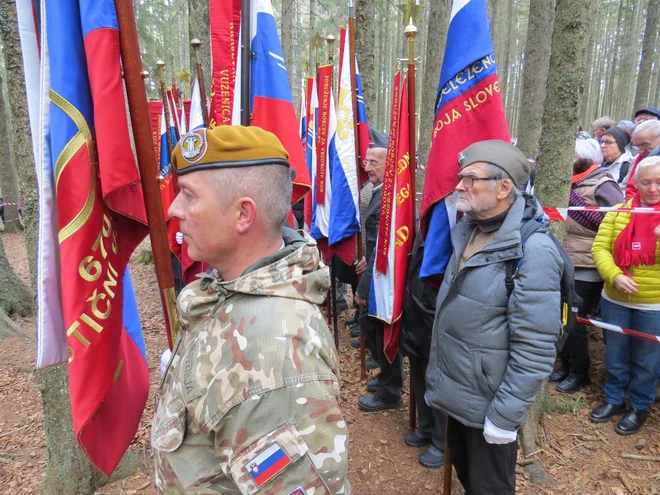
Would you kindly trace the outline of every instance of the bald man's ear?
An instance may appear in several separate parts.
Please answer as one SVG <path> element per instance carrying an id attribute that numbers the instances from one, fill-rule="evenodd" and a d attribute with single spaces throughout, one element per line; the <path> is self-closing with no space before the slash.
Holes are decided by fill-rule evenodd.
<path id="1" fill-rule="evenodd" d="M 247 233 L 255 223 L 258 215 L 258 209 L 254 200 L 248 197 L 244 197 L 237 200 L 236 205 L 236 232 L 240 234 Z"/>

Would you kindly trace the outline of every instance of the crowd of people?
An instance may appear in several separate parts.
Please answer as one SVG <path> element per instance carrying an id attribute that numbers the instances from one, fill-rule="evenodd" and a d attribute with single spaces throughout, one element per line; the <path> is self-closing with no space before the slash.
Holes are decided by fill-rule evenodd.
<path id="1" fill-rule="evenodd" d="M 408 267 L 399 353 L 392 360 L 384 353 L 384 323 L 368 314 L 386 160 L 386 136 L 374 132 L 363 165 L 370 179 L 360 195 L 365 257 L 338 269 L 339 279 L 353 287 L 355 311 L 351 336 L 364 335 L 371 357 L 368 367 L 377 371 L 356 406 L 367 414 L 398 407 L 402 404 L 403 358 L 407 356 L 419 427 L 401 440 L 410 446 L 425 447 L 418 461 L 429 469 L 443 467 L 447 448 L 460 481 L 468 494 L 514 494 L 519 432 L 544 380 L 549 379 L 560 393 L 574 394 L 589 382 L 588 329 L 579 322 L 570 329 L 562 307 L 569 286 L 577 295 L 579 316 L 597 316 L 614 325 L 660 336 L 660 215 L 625 212 L 570 211 L 561 245 L 551 234 L 540 202 L 529 192 L 533 164 L 513 144 L 496 140 L 476 142 L 458 155 L 457 210 L 463 214 L 450 234 L 453 252 L 440 287 L 428 286 L 419 278 L 425 240 L 417 234 Z M 177 303 L 182 329 L 173 353 L 163 363 L 152 434 L 157 488 L 164 493 L 258 493 L 352 493 L 348 478 L 348 431 L 339 404 L 339 363 L 333 340 L 320 307 L 329 287 L 329 272 L 312 237 L 284 226 L 291 188 L 287 153 L 275 136 L 255 127 L 223 126 L 193 133 L 194 146 L 173 153 L 181 189 L 168 214 L 178 220 L 192 259 L 208 263 L 213 269 L 182 290 Z M 649 106 L 638 111 L 631 122 L 597 119 L 592 136 L 583 130 L 576 135 L 570 205 L 660 209 L 660 112 Z M 660 367 L 660 344 L 632 336 L 606 331 L 604 402 L 593 410 L 588 419 L 601 424 L 621 414 L 614 430 L 624 436 L 640 431 L 656 398 Z"/>
<path id="2" fill-rule="evenodd" d="M 428 468 L 443 467 L 445 444 L 452 450 L 452 462 L 467 493 L 514 493 L 517 434 L 544 378 L 548 377 L 559 393 L 574 394 L 591 382 L 587 326 L 576 321 L 559 345 L 557 339 L 562 327 L 560 309 L 560 280 L 565 267 L 559 254 L 565 254 L 573 268 L 574 291 L 579 298 L 578 317 L 596 317 L 618 326 L 660 336 L 660 216 L 625 212 L 571 211 L 565 221 L 562 247 L 552 246 L 543 224 L 521 245 L 525 222 L 536 222 L 544 216 L 537 201 L 528 193 L 534 190 L 529 178 L 534 160 L 528 160 L 515 148 L 499 141 L 477 143 L 462 153 L 458 208 L 465 216 L 452 233 L 454 253 L 439 291 L 418 279 L 425 242 L 418 234 L 410 261 L 404 304 L 401 353 L 409 359 L 411 382 L 419 418 L 419 428 L 402 439 L 408 446 L 427 447 L 417 459 Z M 636 112 L 633 121 L 616 121 L 604 116 L 593 123 L 593 135 L 581 130 L 576 136 L 569 206 L 623 207 L 660 207 L 660 111 L 648 106 Z M 659 394 L 656 389 L 660 372 L 660 344 L 618 333 L 604 331 L 606 376 L 604 387 L 605 400 L 588 417 L 599 424 L 622 414 L 614 429 L 623 436 L 638 432 L 648 417 L 648 409 Z M 368 382 L 367 390 L 373 394 L 359 399 L 358 408 L 370 412 L 400 405 L 401 364 L 385 360 L 379 347 L 380 322 L 363 313 L 369 297 L 366 283 L 355 299 L 361 315 L 351 333 L 357 337 L 360 328 L 367 333 L 370 351 L 380 369 L 376 378 Z M 376 146 L 364 164 L 375 189 L 382 187 L 385 155 L 381 146 Z M 365 260 L 369 274 L 375 255 L 375 238 L 378 224 L 371 215 L 364 226 L 368 242 Z M 506 260 L 520 257 L 512 290 L 506 289 Z"/>

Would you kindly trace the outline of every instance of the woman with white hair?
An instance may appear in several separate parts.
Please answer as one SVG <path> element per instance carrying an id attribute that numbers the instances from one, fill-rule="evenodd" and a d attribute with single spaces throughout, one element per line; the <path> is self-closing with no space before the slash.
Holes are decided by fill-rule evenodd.
<path id="1" fill-rule="evenodd" d="M 626 207 L 643 207 L 656 209 L 657 213 L 646 214 L 623 212 L 612 212 L 607 214 L 600 227 L 592 248 L 593 258 L 600 274 L 605 282 L 601 302 L 602 317 L 606 322 L 623 327 L 658 336 L 660 335 L 660 157 L 649 157 L 641 160 L 633 176 L 639 191 L 625 203 Z M 638 431 L 647 419 L 649 407 L 656 399 L 656 387 L 660 371 L 660 343 L 613 332 L 608 332 L 604 363 L 608 373 L 604 388 L 606 397 L 605 402 L 592 411 L 590 420 L 597 423 L 607 422 L 615 415 L 626 413 L 616 426 L 615 431 L 622 435 L 629 435 Z M 629 397 L 630 409 L 626 411 L 625 396 Z"/>
<path id="2" fill-rule="evenodd" d="M 585 317 L 594 312 L 598 304 L 603 286 L 603 282 L 595 266 L 591 253 L 591 248 L 603 216 L 600 212 L 570 212 L 564 227 L 563 246 L 573 261 L 575 268 L 575 289 L 583 301 L 578 315 Z M 605 168 L 599 167 L 602 159 L 599 143 L 594 139 L 576 139 L 575 146 L 572 186 L 570 195 L 569 206 L 610 206 L 622 202 L 623 194 L 617 184 Z M 565 345 L 560 354 L 561 364 L 550 376 L 550 382 L 558 382 L 557 391 L 570 394 L 577 392 L 589 381 L 589 372 L 590 362 L 586 329 L 583 324 L 577 323 L 569 334 Z"/>

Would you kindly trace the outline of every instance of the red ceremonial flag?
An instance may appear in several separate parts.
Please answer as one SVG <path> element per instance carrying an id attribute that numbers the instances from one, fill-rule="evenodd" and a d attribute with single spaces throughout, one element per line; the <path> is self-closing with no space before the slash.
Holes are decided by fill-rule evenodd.
<path id="1" fill-rule="evenodd" d="M 382 189 L 381 210 L 375 268 L 384 275 L 388 273 L 388 261 L 391 238 L 391 230 L 393 226 L 392 217 L 394 210 L 392 205 L 395 195 L 396 169 L 395 165 L 397 160 L 401 119 L 400 113 L 401 89 L 401 75 L 399 71 L 395 74 L 392 98 L 392 108 L 390 121 L 388 145 L 386 159 L 386 167 Z"/>
<path id="2" fill-rule="evenodd" d="M 410 166 L 409 113 L 407 82 L 400 83 L 400 72 L 395 77 L 391 124 L 382 201 L 381 205 L 377 260 L 372 279 L 372 292 L 369 311 L 374 316 L 384 322 L 384 349 L 386 356 L 391 363 L 398 351 L 402 319 L 402 308 L 405 289 L 408 260 L 413 248 L 415 204 L 411 193 L 414 173 Z"/>
<path id="3" fill-rule="evenodd" d="M 49 126 L 50 138 L 42 143 L 42 159 L 50 159 L 55 176 L 63 318 L 68 346 L 69 376 L 72 418 L 76 437 L 84 453 L 107 477 L 111 474 L 133 439 L 149 392 L 149 374 L 139 318 L 127 266 L 131 254 L 147 233 L 145 207 L 129 133 L 120 61 L 120 39 L 114 3 L 109 0 L 47 0 L 42 4 L 47 22 L 42 80 L 44 86 L 50 82 L 50 116 L 42 114 L 44 126 Z"/>
<path id="4" fill-rule="evenodd" d="M 449 27 L 435 105 L 435 121 L 432 129 L 421 132 L 432 132 L 432 143 L 429 154 L 422 198 L 420 204 L 420 226 L 422 235 L 433 242 L 426 242 L 420 277 L 439 284 L 452 254 L 452 247 L 450 233 L 456 221 L 456 176 L 459 171 L 458 154 L 472 144 L 479 141 L 496 139 L 509 142 L 509 133 L 498 80 L 494 49 L 491 40 L 486 0 L 454 0 Z"/>
<path id="5" fill-rule="evenodd" d="M 211 0 L 209 4 L 212 62 L 212 80 L 210 96 L 209 128 L 221 125 L 231 125 L 233 121 L 233 115 L 234 97 L 237 74 L 237 64 L 240 47 L 239 39 L 241 19 L 241 0 Z"/>
<path id="6" fill-rule="evenodd" d="M 178 109 L 180 106 L 179 91 L 176 85 L 176 83 L 174 79 L 172 82 L 172 88 L 171 88 L 174 106 Z"/>
<path id="7" fill-rule="evenodd" d="M 161 116 L 163 109 L 162 101 L 154 100 L 149 100 L 148 105 L 150 120 L 156 163 L 160 164 L 161 140 Z"/>
<path id="8" fill-rule="evenodd" d="M 183 105 L 183 109 L 185 116 L 186 121 L 188 125 L 188 132 L 192 132 L 193 128 L 192 129 L 190 118 L 191 106 L 192 100 L 184 100 Z"/>
<path id="9" fill-rule="evenodd" d="M 316 193 L 315 198 L 316 204 L 320 205 L 325 204 L 326 188 L 330 185 L 327 184 L 328 148 L 328 137 L 332 84 L 332 77 L 333 67 L 328 65 L 320 67 L 318 73 L 318 101 L 319 103 L 316 146 L 317 158 Z"/>

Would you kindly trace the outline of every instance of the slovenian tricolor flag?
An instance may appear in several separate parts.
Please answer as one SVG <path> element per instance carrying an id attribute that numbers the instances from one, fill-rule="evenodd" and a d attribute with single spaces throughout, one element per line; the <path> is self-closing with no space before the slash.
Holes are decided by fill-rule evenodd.
<path id="1" fill-rule="evenodd" d="M 301 143 L 289 80 L 270 0 L 250 0 L 250 28 L 251 50 L 249 92 L 251 124 L 275 134 L 289 154 L 289 163 L 295 172 L 291 204 L 295 203 L 311 190 L 310 180 Z M 209 126 L 239 124 L 242 83 L 241 76 L 242 57 L 240 48 L 241 30 L 241 0 L 226 0 L 210 2 L 210 24 L 213 62 L 213 86 Z"/>
<path id="2" fill-rule="evenodd" d="M 391 363 L 398 352 L 402 318 L 403 298 L 405 289 L 408 258 L 412 251 L 415 229 L 414 214 L 414 199 L 412 194 L 412 182 L 415 176 L 410 167 L 409 110 L 407 82 L 401 83 L 401 75 L 398 71 L 394 81 L 390 130 L 384 179 L 383 183 L 376 257 L 372 274 L 369 307 L 369 314 L 384 322 L 384 353 Z"/>
<path id="3" fill-rule="evenodd" d="M 473 143 L 484 140 L 495 139 L 509 141 L 509 133 L 501 97 L 485 0 L 454 0 L 436 101 L 436 116 L 432 132 L 432 144 L 429 156 L 421 205 L 421 229 L 427 240 L 420 276 L 437 282 L 439 276 L 443 275 L 452 252 L 450 230 L 455 224 L 456 216 L 455 197 L 456 175 L 459 171 L 457 155 Z"/>
<path id="4" fill-rule="evenodd" d="M 202 105 L 206 105 L 206 102 L 202 102 L 201 92 L 198 79 L 195 78 L 192 89 L 192 93 L 190 102 L 189 121 L 189 133 L 205 127 L 203 115 Z"/>
<path id="5" fill-rule="evenodd" d="M 358 145 L 358 154 L 362 162 L 366 156 L 366 152 L 369 146 L 370 141 L 369 134 L 369 128 L 367 120 L 366 107 L 363 94 L 361 79 L 357 62 L 357 57 L 354 57 L 355 74 L 356 78 L 354 89 L 350 75 L 350 67 L 349 63 L 350 51 L 350 24 L 349 27 L 340 29 L 340 57 L 339 74 L 340 84 L 349 88 L 352 96 L 352 92 L 356 92 L 357 108 L 357 133 L 356 138 Z M 359 173 L 359 184 L 361 185 L 368 181 L 368 175 L 360 162 Z M 345 117 L 338 108 L 338 116 L 340 123 Z"/>
<path id="6" fill-rule="evenodd" d="M 48 219 L 56 218 L 55 231 L 39 227 L 39 272 L 59 269 L 59 287 L 55 278 L 40 278 L 38 284 L 50 284 L 38 289 L 38 306 L 49 306 L 48 322 L 40 319 L 37 328 L 40 366 L 54 364 L 62 359 L 61 348 L 68 359 L 72 417 L 76 438 L 86 455 L 107 477 L 111 474 L 133 439 L 148 396 L 150 379 L 139 316 L 127 266 L 131 254 L 147 233 L 145 208 L 128 126 L 120 61 L 120 33 L 113 0 L 43 0 L 41 6 L 42 19 L 40 153 L 37 162 L 40 189 L 50 201 L 40 204 L 40 215 Z M 61 298 L 61 312 L 40 296 L 49 291 Z M 54 243 L 59 252 L 50 251 Z"/>
<path id="7" fill-rule="evenodd" d="M 291 463 L 291 459 L 277 443 L 273 443 L 262 452 L 248 462 L 247 467 L 249 473 L 257 486 L 260 487 L 270 480 L 283 469 Z"/>
<path id="8" fill-rule="evenodd" d="M 318 112 L 316 143 L 316 160 L 313 161 L 312 172 L 314 186 L 313 191 L 311 235 L 317 240 L 327 259 L 336 253 L 346 264 L 353 264 L 356 248 L 355 235 L 360 229 L 354 135 L 352 131 L 352 102 L 346 94 L 346 88 L 339 90 L 343 101 L 340 105 L 340 111 L 345 115 L 350 112 L 350 128 L 347 122 L 338 123 L 332 91 L 332 66 L 319 67 Z M 327 245 L 330 251 L 324 251 Z"/>

